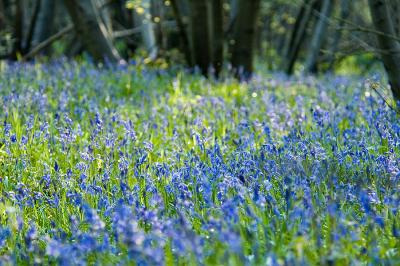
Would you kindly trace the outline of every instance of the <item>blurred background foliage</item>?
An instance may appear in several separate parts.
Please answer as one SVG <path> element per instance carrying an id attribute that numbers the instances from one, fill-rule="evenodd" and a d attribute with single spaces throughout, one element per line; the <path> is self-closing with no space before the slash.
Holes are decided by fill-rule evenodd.
<path id="1" fill-rule="evenodd" d="M 343 0 L 218 0 L 214 1 L 184 0 L 88 0 L 81 1 L 54 0 L 0 0 L 0 58 L 4 60 L 43 61 L 64 56 L 70 58 L 86 58 L 100 62 L 106 58 L 112 62 L 128 62 L 166 68 L 172 65 L 186 66 L 193 69 L 197 67 L 206 76 L 211 73 L 217 76 L 222 69 L 231 72 L 243 78 L 249 77 L 254 69 L 263 71 L 282 72 L 290 75 L 305 73 L 330 73 L 363 75 L 383 70 L 379 56 L 384 49 L 380 47 L 376 37 L 385 34 L 384 30 L 374 27 L 370 12 L 372 1 L 362 0 L 351 1 Z M 397 9 L 398 0 L 383 0 L 394 28 L 398 28 Z"/>

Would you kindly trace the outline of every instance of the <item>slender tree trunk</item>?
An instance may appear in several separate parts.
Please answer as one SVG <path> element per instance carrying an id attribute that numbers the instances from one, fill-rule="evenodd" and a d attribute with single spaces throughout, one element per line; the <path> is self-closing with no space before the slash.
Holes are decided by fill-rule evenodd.
<path id="1" fill-rule="evenodd" d="M 348 17 L 350 14 L 350 10 L 351 2 L 347 0 L 341 0 L 340 4 L 341 12 L 340 16 L 341 20 L 340 19 L 339 26 L 340 30 L 337 30 L 334 34 L 328 61 L 328 71 L 332 70 L 334 66 L 336 53 L 338 52 L 339 46 L 340 41 L 342 37 L 342 32 L 341 27 L 342 29 L 345 25 L 345 21 Z"/>
<path id="2" fill-rule="evenodd" d="M 191 42 L 192 50 L 192 54 L 193 62 L 195 66 L 199 67 L 203 75 L 207 76 L 209 68 L 212 64 L 213 60 L 212 59 L 211 34 L 210 16 L 211 6 L 210 2 L 207 0 L 190 0 L 191 8 L 191 30 L 192 44 Z"/>
<path id="3" fill-rule="evenodd" d="M 374 24 L 377 31 L 378 30 L 386 35 L 377 34 L 377 38 L 381 51 L 381 57 L 388 76 L 389 81 L 394 98 L 398 101 L 400 100 L 400 43 L 389 36 L 396 36 L 395 28 L 391 19 L 390 14 L 389 6 L 385 0 L 369 0 L 369 5 L 372 18 Z"/>
<path id="4" fill-rule="evenodd" d="M 109 6 L 109 10 L 111 11 L 112 19 L 114 28 L 120 30 L 131 29 L 135 27 L 134 14 L 134 10 L 125 7 L 127 1 L 123 0 L 115 0 L 110 2 L 108 2 Z M 127 38 L 126 41 L 127 48 L 124 52 L 124 57 L 130 56 L 128 55 L 137 49 L 137 45 L 136 41 L 132 38 Z"/>
<path id="5" fill-rule="evenodd" d="M 53 31 L 54 13 L 56 6 L 56 4 L 57 0 L 42 0 L 42 3 L 40 11 L 38 16 L 38 20 L 36 25 L 32 42 L 33 46 L 35 46 L 50 37 Z M 46 53 L 47 49 L 46 49 L 42 52 Z"/>
<path id="6" fill-rule="evenodd" d="M 190 49 L 190 44 L 189 39 L 185 25 L 183 21 L 182 16 L 177 3 L 177 0 L 171 0 L 171 5 L 174 15 L 177 24 L 180 37 L 182 43 L 182 47 L 185 57 L 186 61 L 188 65 L 193 66 L 193 62 Z"/>
<path id="7" fill-rule="evenodd" d="M 223 17 L 223 0 L 212 0 L 213 25 L 213 65 L 215 72 L 216 76 L 218 77 L 223 65 L 224 45 L 224 40 Z"/>
<path id="8" fill-rule="evenodd" d="M 165 20 L 165 13 L 164 2 L 162 1 L 154 1 L 152 2 L 153 6 L 152 13 L 153 11 L 154 20 L 158 17 L 158 21 L 155 21 L 157 23 L 154 23 L 155 27 L 155 33 L 157 46 L 158 46 L 161 53 L 164 54 L 164 53 L 167 49 L 167 44 L 168 38 L 167 40 L 168 35 L 162 22 Z"/>
<path id="9" fill-rule="evenodd" d="M 38 16 L 40 12 L 42 1 L 40 0 L 36 0 L 35 3 L 33 13 L 32 13 L 29 25 L 28 31 L 24 48 L 24 54 L 29 52 L 30 49 L 32 44 L 32 40 L 34 35 L 34 33 L 38 19 Z"/>
<path id="10" fill-rule="evenodd" d="M 118 62 L 120 58 L 119 54 L 113 46 L 104 25 L 101 24 L 90 0 L 64 0 L 64 3 L 73 22 L 78 35 L 85 47 L 96 61 L 102 61 L 106 58 L 112 62 Z"/>
<path id="11" fill-rule="evenodd" d="M 18 53 L 19 55 L 22 51 L 23 31 L 23 24 L 24 10 L 22 4 L 23 6 L 23 0 L 16 0 L 15 5 L 14 29 L 14 41 L 11 53 L 11 59 L 14 60 L 18 58 Z"/>
<path id="12" fill-rule="evenodd" d="M 316 0 L 306 0 L 301 8 L 299 12 L 288 44 L 285 53 L 285 64 L 284 68 L 286 73 L 289 75 L 293 74 L 294 66 L 299 54 L 301 46 L 304 41 L 306 34 L 307 27 L 311 20 L 312 16 L 312 12 L 315 8 Z"/>
<path id="13" fill-rule="evenodd" d="M 306 9 L 309 4 L 309 1 L 306 1 L 301 7 L 298 13 L 289 38 L 284 47 L 284 49 L 283 53 L 285 58 L 287 59 L 291 56 L 290 55 L 292 52 L 295 42 L 296 39 L 299 33 L 301 23 L 305 23 L 303 22 L 303 18 L 305 15 Z"/>
<path id="14" fill-rule="evenodd" d="M 235 24 L 236 18 L 237 20 L 238 8 L 238 0 L 230 0 L 229 2 L 230 6 L 229 13 L 229 23 L 227 28 L 226 35 L 230 36 L 231 35 L 232 35 Z"/>
<path id="15" fill-rule="evenodd" d="M 107 32 L 111 35 L 113 31 L 113 27 L 112 22 L 110 7 L 111 3 L 109 0 L 90 0 L 92 1 L 92 5 L 99 10 L 98 14 L 99 13 L 101 20 L 105 26 L 107 30 Z"/>
<path id="16" fill-rule="evenodd" d="M 238 0 L 232 0 L 228 1 L 230 2 L 230 19 L 231 21 L 235 19 L 239 11 L 238 2 Z"/>
<path id="17" fill-rule="evenodd" d="M 142 0 L 141 5 L 144 10 L 143 14 L 138 14 L 138 17 L 141 24 L 141 30 L 143 42 L 145 46 L 150 58 L 155 59 L 157 56 L 158 51 L 157 46 L 154 29 L 154 27 L 151 16 L 151 1 L 149 0 Z"/>
<path id="18" fill-rule="evenodd" d="M 305 64 L 305 72 L 310 72 L 317 73 L 317 62 L 318 56 L 322 47 L 323 43 L 325 40 L 328 27 L 329 18 L 332 12 L 333 6 L 333 0 L 323 0 L 322 9 L 312 37 L 311 42 Z"/>
<path id="19" fill-rule="evenodd" d="M 240 78 L 248 79 L 253 71 L 253 61 L 255 49 L 255 41 L 257 26 L 258 15 L 260 8 L 260 0 L 239 0 L 238 5 L 239 12 L 235 24 L 234 43 L 232 57 L 232 66 L 234 70 L 236 76 Z"/>

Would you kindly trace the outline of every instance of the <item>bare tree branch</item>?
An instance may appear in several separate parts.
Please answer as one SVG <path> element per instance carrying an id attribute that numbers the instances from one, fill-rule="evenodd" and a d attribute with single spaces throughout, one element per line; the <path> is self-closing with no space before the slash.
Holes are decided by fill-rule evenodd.
<path id="1" fill-rule="evenodd" d="M 65 35 L 66 34 L 70 32 L 74 29 L 74 26 L 73 25 L 69 25 L 67 26 L 57 33 L 53 35 L 44 41 L 40 43 L 22 58 L 22 60 L 27 60 L 33 57 L 39 53 L 39 52 L 47 47 L 55 41 L 59 39 Z"/>

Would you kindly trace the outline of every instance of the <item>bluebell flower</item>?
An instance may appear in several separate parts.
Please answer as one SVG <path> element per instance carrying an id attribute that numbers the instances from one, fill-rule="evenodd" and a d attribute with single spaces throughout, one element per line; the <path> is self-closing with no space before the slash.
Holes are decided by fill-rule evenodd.
<path id="1" fill-rule="evenodd" d="M 5 246 L 7 241 L 11 235 L 11 230 L 7 227 L 1 227 L 0 230 L 0 248 L 3 248 Z"/>

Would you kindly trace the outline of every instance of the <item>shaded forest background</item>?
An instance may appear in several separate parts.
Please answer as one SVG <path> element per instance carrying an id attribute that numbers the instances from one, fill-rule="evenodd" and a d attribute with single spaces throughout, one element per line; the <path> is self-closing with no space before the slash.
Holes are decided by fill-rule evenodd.
<path id="1" fill-rule="evenodd" d="M 283 72 L 289 75 L 300 73 L 353 73 L 365 75 L 383 62 L 395 98 L 400 100 L 400 17 L 398 0 L 295 0 L 130 0 L 0 0 L 0 59 L 28 61 L 34 59 L 41 60 L 63 56 L 74 58 L 87 56 L 97 62 L 122 63 L 132 61 L 162 68 L 172 65 L 185 65 L 200 72 L 204 75 L 218 77 L 222 71 L 232 73 L 241 79 L 249 79 L 256 63 L 269 71 Z"/>

